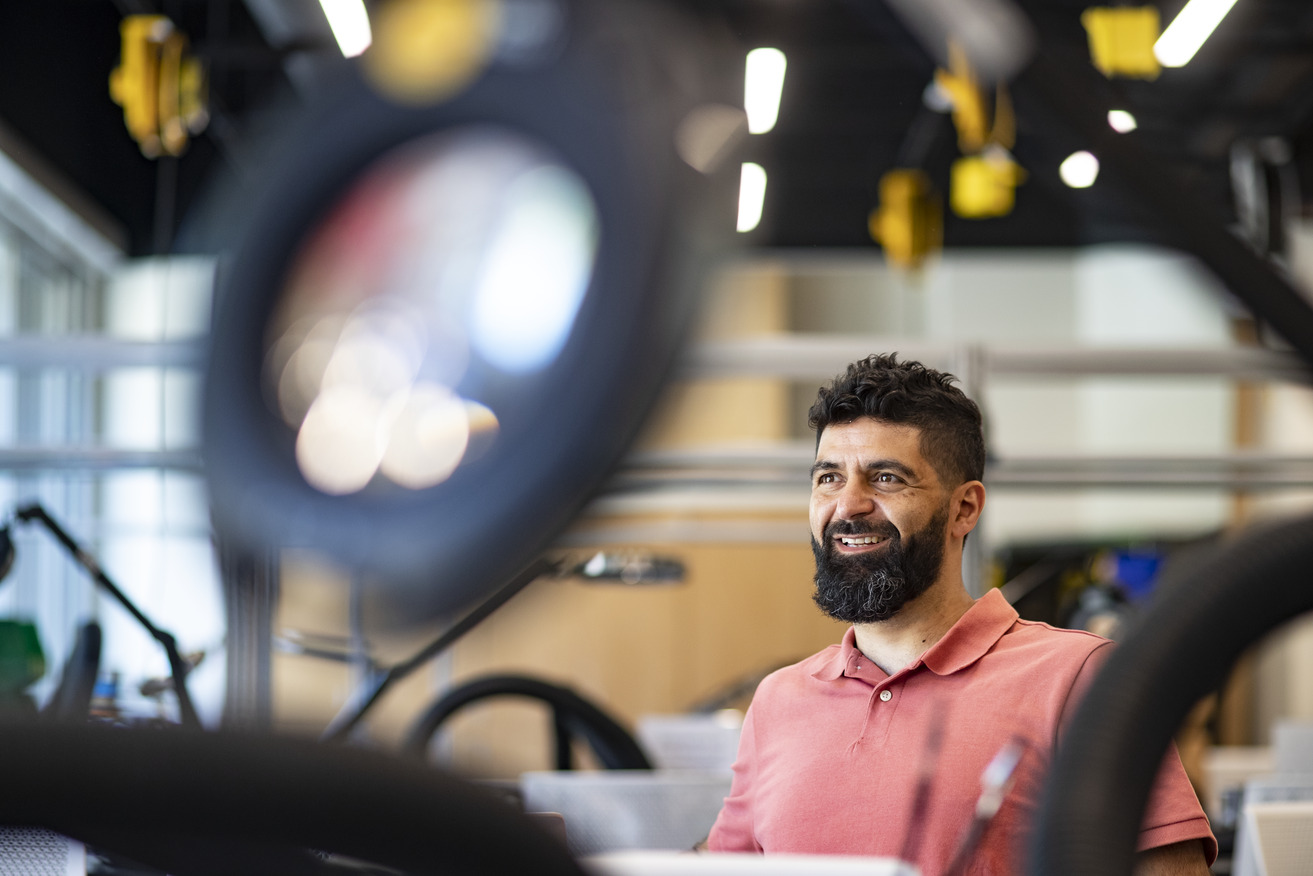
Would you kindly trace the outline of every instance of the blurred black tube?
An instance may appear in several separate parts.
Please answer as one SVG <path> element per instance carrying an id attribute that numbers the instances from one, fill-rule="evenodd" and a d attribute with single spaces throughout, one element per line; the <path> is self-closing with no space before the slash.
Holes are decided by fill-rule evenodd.
<path id="1" fill-rule="evenodd" d="M 1108 876 L 1132 872 L 1140 822 L 1152 784 L 1172 736 L 1196 701 L 1220 687 L 1240 653 L 1279 625 L 1313 608 L 1313 587 L 1308 587 L 1308 570 L 1313 561 L 1313 519 L 1304 518 L 1248 532 L 1229 545 L 1169 569 L 1158 589 L 1160 594 L 1102 670 L 1081 705 L 1065 737 L 1048 782 L 1029 867 L 1031 876 Z"/>

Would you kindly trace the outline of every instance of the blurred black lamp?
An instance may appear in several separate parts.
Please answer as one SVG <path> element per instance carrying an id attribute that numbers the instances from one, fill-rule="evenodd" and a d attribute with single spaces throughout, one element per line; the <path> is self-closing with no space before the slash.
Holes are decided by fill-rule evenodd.
<path id="1" fill-rule="evenodd" d="M 684 563 L 677 558 L 638 552 L 614 552 L 598 551 L 585 560 L 570 567 L 566 573 L 589 582 L 619 583 L 628 585 L 677 584 L 684 582 L 686 571 Z"/>
<path id="2" fill-rule="evenodd" d="M 205 442 L 214 521 L 224 537 L 257 548 L 307 547 L 370 576 L 371 615 L 383 623 L 419 623 L 458 609 L 510 580 L 546 549 L 616 464 L 655 398 L 699 292 L 699 267 L 733 235 L 738 174 L 725 160 L 745 122 L 729 71 L 740 55 L 708 47 L 708 32 L 671 5 L 623 0 L 488 2 L 460 4 L 464 17 L 432 27 L 413 19 L 453 4 L 383 3 L 370 50 L 306 109 L 270 153 L 244 210 L 242 235 L 220 269 L 205 399 Z M 462 34 L 458 45 L 422 45 L 423 34 Z"/>
<path id="3" fill-rule="evenodd" d="M 90 554 L 38 503 L 19 507 L 14 514 L 14 520 L 23 523 L 39 522 L 61 544 L 97 585 L 111 595 L 165 650 L 169 664 L 179 710 L 179 719 L 184 726 L 198 729 L 201 725 L 186 685 L 186 676 L 190 666 L 181 656 L 174 636 L 152 623 L 115 583 L 103 571 L 94 557 Z M 6 524 L 0 531 L 0 580 L 12 570 L 16 557 L 16 551 L 10 532 L 10 525 Z"/>

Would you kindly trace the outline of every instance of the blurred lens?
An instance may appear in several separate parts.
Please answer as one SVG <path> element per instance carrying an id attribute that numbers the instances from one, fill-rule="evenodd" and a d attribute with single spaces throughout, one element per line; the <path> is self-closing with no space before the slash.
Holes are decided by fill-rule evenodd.
<path id="1" fill-rule="evenodd" d="M 521 176 L 509 194 L 509 207 L 488 247 L 473 303 L 471 326 L 474 346 L 481 355 L 503 370 L 519 373 L 540 369 L 554 359 L 567 338 L 588 284 L 597 244 L 595 211 L 587 192 L 574 174 L 558 166 L 543 166 Z"/>
<path id="2" fill-rule="evenodd" d="M 295 259 L 268 338 L 264 380 L 282 420 L 296 433 L 296 455 L 303 477 L 320 491 L 336 495 L 358 492 L 375 482 L 420 490 L 444 481 L 473 451 L 482 452 L 497 432 L 498 414 L 480 399 L 461 395 L 464 385 L 485 385 L 488 373 L 510 377 L 532 374 L 551 365 L 567 342 L 592 278 L 598 243 L 598 220 L 595 202 L 580 177 L 526 137 L 483 127 L 433 137 L 393 152 L 370 169 L 313 233 Z"/>

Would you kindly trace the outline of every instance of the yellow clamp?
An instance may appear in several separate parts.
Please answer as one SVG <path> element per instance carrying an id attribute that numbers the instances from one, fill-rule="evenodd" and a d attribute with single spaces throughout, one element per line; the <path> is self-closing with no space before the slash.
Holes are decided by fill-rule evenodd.
<path id="1" fill-rule="evenodd" d="M 879 183 L 880 204 L 868 217 L 868 229 L 872 238 L 881 244 L 889 261 L 900 268 L 919 269 L 928 255 L 942 248 L 942 210 L 925 173 L 915 169 L 895 169 L 884 174 Z"/>
<path id="2" fill-rule="evenodd" d="M 177 156 L 185 149 L 189 135 L 203 130 L 208 121 L 205 72 L 199 61 L 187 56 L 187 39 L 166 17 L 158 15 L 131 15 L 120 24 L 121 44 L 120 66 L 111 71 L 109 86 L 111 98 L 123 108 L 126 127 L 145 155 L 152 158 L 165 154 Z"/>
<path id="3" fill-rule="evenodd" d="M 1152 49 L 1160 34 L 1160 20 L 1158 8 L 1151 6 L 1138 7 L 1091 7 L 1082 14 L 1081 21 L 1087 32 L 1091 57 L 1094 64 L 1106 77 L 1119 76 L 1130 78 L 1156 79 L 1160 72 L 1160 65 Z"/>
<path id="4" fill-rule="evenodd" d="M 950 172 L 950 204 L 954 213 L 962 218 L 975 219 L 1000 217 L 1010 214 L 1015 204 L 1015 188 L 1024 181 L 1026 174 L 1003 149 L 990 149 L 979 155 L 966 156 L 954 162 Z"/>
<path id="5" fill-rule="evenodd" d="M 948 96 L 952 109 L 952 118 L 959 137 L 959 146 L 964 153 L 975 153 L 992 143 L 1010 150 L 1015 144 L 1015 118 L 1007 91 L 1001 80 L 997 86 L 992 110 L 987 104 L 985 95 L 966 57 L 965 51 L 953 40 L 948 46 L 949 69 L 936 69 L 934 76 L 935 83 Z"/>

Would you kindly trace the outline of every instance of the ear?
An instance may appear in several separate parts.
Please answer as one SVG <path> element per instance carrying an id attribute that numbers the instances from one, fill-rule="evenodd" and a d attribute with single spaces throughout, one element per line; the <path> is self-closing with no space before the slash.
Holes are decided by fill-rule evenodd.
<path id="1" fill-rule="evenodd" d="M 954 538 L 963 538 L 975 528 L 985 503 L 985 486 L 979 481 L 970 481 L 961 485 L 954 491 L 951 509 L 950 530 Z"/>

